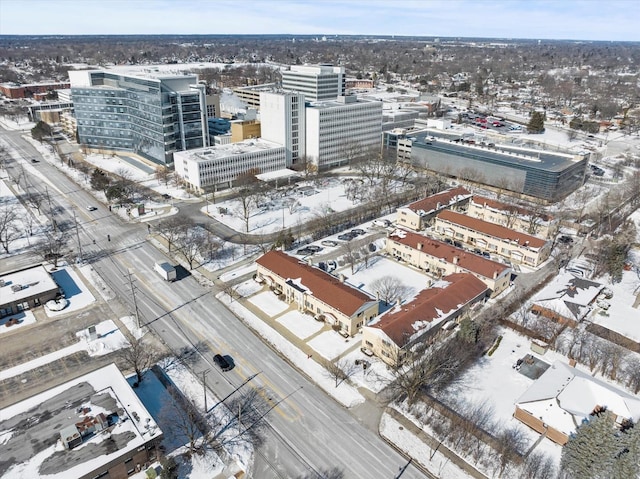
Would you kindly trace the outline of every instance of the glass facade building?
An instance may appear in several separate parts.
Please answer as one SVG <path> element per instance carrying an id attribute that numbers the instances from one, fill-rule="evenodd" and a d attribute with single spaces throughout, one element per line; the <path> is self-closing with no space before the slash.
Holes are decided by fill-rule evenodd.
<path id="1" fill-rule="evenodd" d="M 123 74 L 106 71 L 80 71 L 69 72 L 79 141 L 91 148 L 121 151 L 130 151 L 159 164 L 172 165 L 174 152 L 207 146 L 208 135 L 204 86 L 197 83 L 197 75 L 165 76 L 148 76 Z"/>

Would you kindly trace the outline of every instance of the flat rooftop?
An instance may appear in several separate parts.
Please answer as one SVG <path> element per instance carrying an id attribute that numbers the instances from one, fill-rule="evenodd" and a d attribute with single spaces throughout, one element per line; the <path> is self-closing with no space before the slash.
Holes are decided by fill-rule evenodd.
<path id="1" fill-rule="evenodd" d="M 158 438 L 163 434 L 114 363 L 8 407 L 0 411 L 0 479 L 31 479 L 45 476 L 49 479 L 66 479 L 86 475 L 123 455 L 142 446 L 152 439 Z M 84 421 L 88 421 L 102 413 L 107 418 L 108 427 L 101 432 L 88 434 L 78 446 L 69 450 L 63 447 L 59 432 Z"/>
<path id="2" fill-rule="evenodd" d="M 519 165 L 529 168 L 535 168 L 550 171 L 561 171 L 576 162 L 576 156 L 565 153 L 519 147 L 502 143 L 496 143 L 492 146 L 484 146 L 476 144 L 469 144 L 454 140 L 461 137 L 461 135 L 444 134 L 429 130 L 429 132 L 416 133 L 412 138 L 414 147 L 438 151 L 448 154 L 466 156 L 470 154 L 480 155 L 486 160 L 496 163 L 505 163 Z"/>
<path id="3" fill-rule="evenodd" d="M 58 288 L 58 286 L 43 265 L 39 265 L 33 267 L 9 273 L 4 275 L 0 275 L 0 305 L 11 303 L 15 301 L 20 301 Z"/>
<path id="4" fill-rule="evenodd" d="M 284 146 L 277 143 L 268 141 L 260 138 L 245 140 L 241 142 L 218 145 L 214 145 L 207 147 L 191 150 L 187 150 L 187 154 L 192 160 L 199 161 L 209 161 L 222 158 L 279 148 L 284 148 Z"/>

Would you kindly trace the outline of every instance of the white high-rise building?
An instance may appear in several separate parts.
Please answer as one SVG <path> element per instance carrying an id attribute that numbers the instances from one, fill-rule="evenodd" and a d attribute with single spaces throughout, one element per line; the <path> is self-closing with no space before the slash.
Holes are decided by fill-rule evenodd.
<path id="1" fill-rule="evenodd" d="M 351 160 L 354 153 L 361 154 L 379 150 L 381 146 L 382 118 L 382 101 L 362 101 L 353 96 L 341 96 L 334 101 L 330 101 L 308 105 L 306 109 L 306 155 L 309 160 L 317 165 L 320 170 L 346 164 Z"/>
<path id="2" fill-rule="evenodd" d="M 290 166 L 297 161 L 299 157 L 305 155 L 305 96 L 300 93 L 282 93 L 260 92 L 260 109 L 261 137 L 265 140 L 283 145 L 286 150 L 286 165 Z"/>
<path id="3" fill-rule="evenodd" d="M 345 94 L 345 85 L 346 79 L 344 67 L 340 67 L 325 65 L 304 66 L 292 65 L 288 71 L 282 71 L 282 86 L 283 90 L 296 92 L 304 94 L 307 101 L 316 101 L 335 100 L 336 98 Z"/>

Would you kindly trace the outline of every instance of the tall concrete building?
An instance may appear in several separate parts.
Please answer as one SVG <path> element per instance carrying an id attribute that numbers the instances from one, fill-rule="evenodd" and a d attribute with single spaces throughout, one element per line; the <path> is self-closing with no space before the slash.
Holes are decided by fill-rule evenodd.
<path id="1" fill-rule="evenodd" d="M 291 65 L 290 70 L 282 71 L 282 89 L 288 91 L 292 91 L 304 94 L 307 101 L 317 101 L 334 100 L 340 96 L 344 96 L 346 80 L 344 67 L 338 67 L 326 65 L 303 66 Z"/>
<path id="2" fill-rule="evenodd" d="M 260 108 L 261 134 L 263 139 L 283 145 L 286 150 L 286 165 L 290 166 L 306 153 L 305 138 L 305 96 L 300 93 L 282 93 L 260 92 Z"/>
<path id="3" fill-rule="evenodd" d="M 80 143 L 92 148 L 132 152 L 159 164 L 173 164 L 173 152 L 208 146 L 208 137 L 205 86 L 200 84 L 196 75 L 164 75 L 148 73 L 127 74 L 103 70 L 69 71 L 72 95 Z"/>
<path id="4" fill-rule="evenodd" d="M 350 156 L 364 154 L 374 151 L 379 151 L 381 144 L 382 120 L 382 102 L 376 101 L 362 101 L 353 96 L 342 96 L 333 101 L 311 104 L 306 107 L 306 155 L 309 160 L 316 164 L 319 170 L 325 169 L 346 164 L 351 160 Z"/>

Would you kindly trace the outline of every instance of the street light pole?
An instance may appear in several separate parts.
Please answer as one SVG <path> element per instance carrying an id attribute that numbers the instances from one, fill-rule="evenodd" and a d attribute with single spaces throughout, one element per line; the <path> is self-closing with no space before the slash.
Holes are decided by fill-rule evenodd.
<path id="1" fill-rule="evenodd" d="M 207 369 L 202 372 L 203 380 L 204 403 L 204 412 L 206 413 L 208 412 L 207 399 L 206 380 L 206 375 L 210 370 L 211 369 Z"/>
<path id="2" fill-rule="evenodd" d="M 136 299 L 135 290 L 133 284 L 132 278 L 133 272 L 130 268 L 128 271 L 128 275 L 129 283 L 132 295 L 134 307 L 134 314 L 135 316 L 137 329 L 140 330 L 141 328 L 139 314 L 139 312 Z"/>

